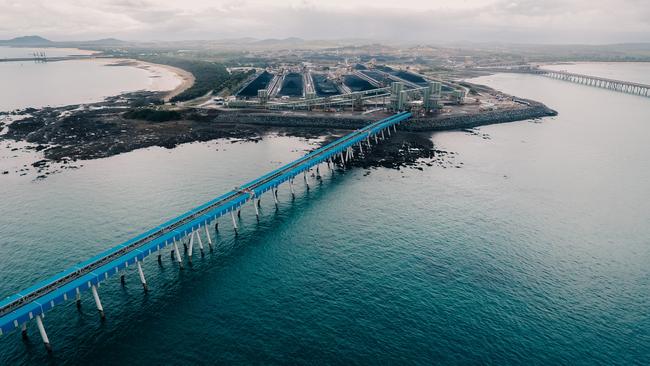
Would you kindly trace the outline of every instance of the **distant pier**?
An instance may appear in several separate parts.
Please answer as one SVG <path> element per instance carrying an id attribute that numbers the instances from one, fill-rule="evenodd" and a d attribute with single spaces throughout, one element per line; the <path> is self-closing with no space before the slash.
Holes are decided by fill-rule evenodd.
<path id="1" fill-rule="evenodd" d="M 536 73 L 548 77 L 580 84 L 602 88 L 620 92 L 642 96 L 646 97 L 650 97 L 650 85 L 643 84 L 619 80 L 598 77 L 561 71 L 557 71 L 544 69 L 538 69 Z"/>

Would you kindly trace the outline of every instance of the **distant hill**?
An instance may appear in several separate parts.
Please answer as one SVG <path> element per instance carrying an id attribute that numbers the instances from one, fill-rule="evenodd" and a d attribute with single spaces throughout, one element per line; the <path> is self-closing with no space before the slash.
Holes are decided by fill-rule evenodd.
<path id="1" fill-rule="evenodd" d="M 0 40 L 0 46 L 32 47 L 41 47 L 45 46 L 54 47 L 83 46 L 115 46 L 127 44 L 128 42 L 113 38 L 108 38 L 96 40 L 82 41 L 66 41 L 58 42 L 49 40 L 39 36 L 33 35 L 31 36 L 24 36 L 6 40 Z"/>
<path id="2" fill-rule="evenodd" d="M 52 45 L 56 43 L 49 40 L 39 36 L 31 35 L 33 36 L 26 36 L 18 37 L 8 40 L 0 40 L 0 45 L 11 46 L 41 46 Z"/>

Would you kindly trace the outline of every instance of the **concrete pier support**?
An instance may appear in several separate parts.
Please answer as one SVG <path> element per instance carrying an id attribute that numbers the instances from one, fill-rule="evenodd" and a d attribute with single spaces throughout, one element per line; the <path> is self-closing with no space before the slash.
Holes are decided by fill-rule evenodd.
<path id="1" fill-rule="evenodd" d="M 252 203 L 255 210 L 255 213 L 258 220 L 259 220 L 259 210 L 257 200 L 259 199 L 253 198 Z"/>
<path id="2" fill-rule="evenodd" d="M 274 188 L 272 191 L 273 196 L 275 205 L 277 209 L 279 203 L 278 198 L 278 193 L 277 188 Z"/>
<path id="3" fill-rule="evenodd" d="M 52 348 L 48 337 L 43 324 L 42 318 L 41 314 L 36 316 L 36 321 L 38 329 L 45 347 L 48 353 L 52 353 Z"/>
<path id="4" fill-rule="evenodd" d="M 141 262 L 142 261 L 137 261 L 137 267 L 140 279 L 143 286 L 143 288 L 145 292 L 148 292 L 148 286 L 142 269 Z"/>
<path id="5" fill-rule="evenodd" d="M 206 222 L 205 229 L 206 236 L 211 253 L 213 250 L 213 245 L 210 233 L 208 228 L 208 224 Z"/>
<path id="6" fill-rule="evenodd" d="M 21 336 L 23 340 L 28 340 L 27 325 L 27 323 L 23 323 L 21 326 Z"/>
<path id="7" fill-rule="evenodd" d="M 121 271 L 120 276 L 120 282 L 122 286 L 125 286 L 125 275 L 124 271 Z"/>
<path id="8" fill-rule="evenodd" d="M 176 239 L 174 237 L 173 242 L 176 259 L 179 265 L 180 270 L 181 269 L 183 268 L 182 259 L 177 243 Z"/>
<path id="9" fill-rule="evenodd" d="M 234 229 L 236 234 L 237 234 L 238 227 L 236 221 L 234 213 L 234 211 L 230 211 Z"/>
<path id="10" fill-rule="evenodd" d="M 197 231 L 195 231 L 196 237 L 198 241 L 201 254 L 202 257 L 204 257 L 204 248 L 200 234 L 199 230 L 197 228 Z"/>
<path id="11" fill-rule="evenodd" d="M 192 231 L 190 235 L 188 253 L 188 259 L 191 264 L 193 253 L 194 239 L 194 235 L 195 231 Z"/>
<path id="12" fill-rule="evenodd" d="M 96 285 L 92 285 L 91 288 L 92 294 L 98 311 L 100 315 L 101 319 L 105 319 L 105 317 L 104 310 L 99 297 Z"/>
<path id="13" fill-rule="evenodd" d="M 295 193 L 293 185 L 293 178 L 289 180 L 290 186 L 290 190 L 293 198 L 295 198 Z"/>
<path id="14" fill-rule="evenodd" d="M 80 309 L 81 307 L 81 297 L 79 289 L 77 287 L 76 292 L 76 298 L 75 300 L 77 309 Z"/>
<path id="15" fill-rule="evenodd" d="M 382 128 L 381 133 L 381 139 L 384 140 L 385 138 L 384 131 Z"/>

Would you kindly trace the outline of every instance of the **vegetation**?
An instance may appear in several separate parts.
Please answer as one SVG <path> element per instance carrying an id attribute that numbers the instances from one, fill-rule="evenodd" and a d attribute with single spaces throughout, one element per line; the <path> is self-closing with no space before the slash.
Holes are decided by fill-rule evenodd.
<path id="1" fill-rule="evenodd" d="M 168 65 L 180 68 L 193 74 L 195 79 L 194 85 L 180 94 L 172 98 L 171 102 L 184 101 L 200 97 L 214 90 L 220 90 L 226 87 L 231 87 L 235 80 L 239 78 L 238 74 L 230 74 L 222 63 L 183 58 L 175 56 L 151 55 L 133 55 L 132 57 L 149 62 Z"/>
<path id="2" fill-rule="evenodd" d="M 124 117 L 128 119 L 132 119 L 143 120 L 153 122 L 163 122 L 181 119 L 182 115 L 178 111 L 170 110 L 163 110 L 147 108 L 140 108 L 138 109 L 132 109 L 124 113 Z"/>

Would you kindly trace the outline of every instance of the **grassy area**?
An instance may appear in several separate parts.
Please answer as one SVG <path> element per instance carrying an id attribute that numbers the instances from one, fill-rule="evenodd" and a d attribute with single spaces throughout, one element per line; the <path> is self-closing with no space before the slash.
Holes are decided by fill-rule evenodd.
<path id="1" fill-rule="evenodd" d="M 171 100 L 173 102 L 190 100 L 204 95 L 213 91 L 217 93 L 222 91 L 231 92 L 251 74 L 249 73 L 229 73 L 224 65 L 217 62 L 183 58 L 174 56 L 158 55 L 144 55 L 140 54 L 127 56 L 153 63 L 168 65 L 180 68 L 193 74 L 195 79 L 194 85 Z"/>

